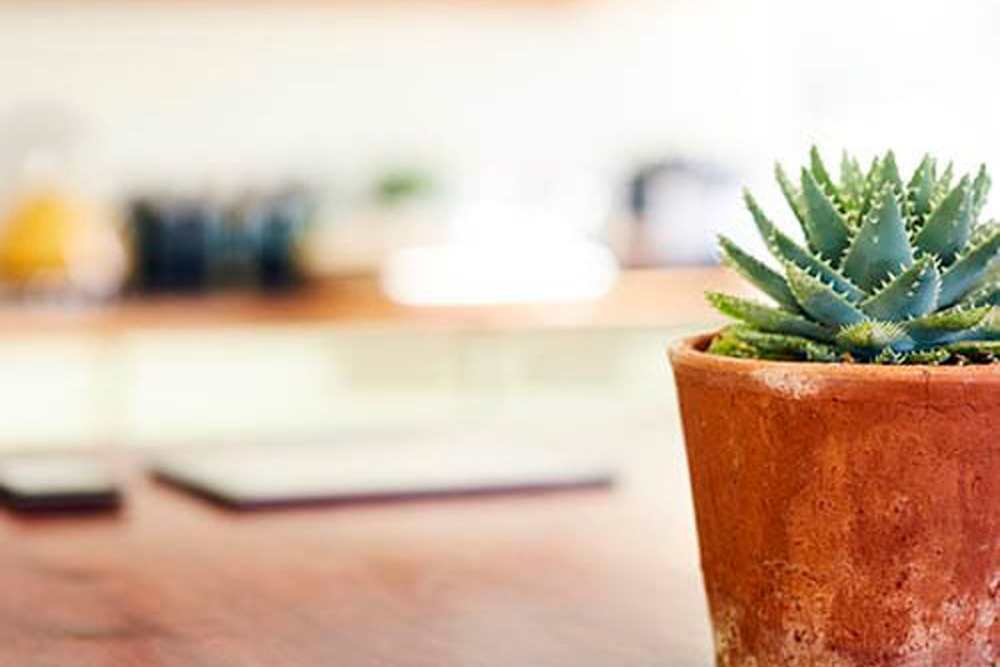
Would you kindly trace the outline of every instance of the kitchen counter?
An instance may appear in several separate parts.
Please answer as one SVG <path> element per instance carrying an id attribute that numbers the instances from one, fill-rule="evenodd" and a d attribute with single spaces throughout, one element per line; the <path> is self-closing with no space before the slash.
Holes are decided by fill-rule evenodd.
<path id="1" fill-rule="evenodd" d="M 720 268 L 686 268 L 666 270 L 624 272 L 610 292 L 597 300 L 585 302 L 463 307 L 413 307 L 396 304 L 384 296 L 374 278 L 347 278 L 316 283 L 285 295 L 225 293 L 202 296 L 169 296 L 127 299 L 99 306 L 66 307 L 11 304 L 0 307 L 0 332 L 7 336 L 43 333 L 115 334 L 135 330 L 297 324 L 366 324 L 427 330 L 597 327 L 669 327 L 719 318 L 706 304 L 702 293 L 707 289 L 720 289 L 743 293 L 747 290 L 743 281 L 733 273 Z"/>

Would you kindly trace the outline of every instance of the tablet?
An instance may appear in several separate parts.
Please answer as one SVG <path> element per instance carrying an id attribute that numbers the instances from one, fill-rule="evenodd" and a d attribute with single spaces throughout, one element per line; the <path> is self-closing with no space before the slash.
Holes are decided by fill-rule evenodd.
<path id="1" fill-rule="evenodd" d="M 518 447 L 487 447 L 457 444 L 439 446 L 400 444 L 392 445 L 228 448 L 223 450 L 175 453 L 159 457 L 151 468 L 158 478 L 230 507 L 248 508 L 313 503 L 546 490 L 612 485 L 616 476 L 616 465 L 606 456 L 553 449 Z"/>

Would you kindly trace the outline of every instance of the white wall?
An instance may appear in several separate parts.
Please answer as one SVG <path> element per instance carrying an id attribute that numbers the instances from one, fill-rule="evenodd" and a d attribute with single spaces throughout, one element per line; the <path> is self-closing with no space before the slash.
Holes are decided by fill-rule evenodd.
<path id="1" fill-rule="evenodd" d="M 288 3 L 281 7 L 260 3 L 187 3 L 9 4 L 0 9 L 0 110 L 55 102 L 77 110 L 88 130 L 90 161 L 100 159 L 107 174 L 126 181 L 165 174 L 220 178 L 238 172 L 343 171 L 382 160 L 417 156 L 475 171 L 491 166 L 537 169 L 577 164 L 613 169 L 633 157 L 677 145 L 746 157 L 787 124 L 795 112 L 770 75 L 774 54 L 754 48 L 767 21 L 751 9 L 705 7 L 704 3 L 628 0 L 621 2 L 569 2 L 534 8 L 526 4 L 364 3 Z M 772 101 L 775 106 L 745 103 L 753 99 Z"/>
<path id="2" fill-rule="evenodd" d="M 937 2 L 842 0 L 836 3 L 724 0 L 568 0 L 552 3 L 450 2 L 149 2 L 105 1 L 78 3 L 4 3 L 0 8 L 0 175 L 10 133 L 2 132 L 12 110 L 31 115 L 47 105 L 71 110 L 84 129 L 83 172 L 88 182 L 109 187 L 174 180 L 223 184 L 290 174 L 331 179 L 350 188 L 383 162 L 420 158 L 467 179 L 534 181 L 573 169 L 619 179 L 633 160 L 677 149 L 726 160 L 768 205 L 779 205 L 769 174 L 772 159 L 799 160 L 814 139 L 834 154 L 844 145 L 866 152 L 894 146 L 909 165 L 926 149 L 954 156 L 966 166 L 1000 157 L 996 126 L 1000 95 L 992 82 L 1000 66 L 1000 4 L 968 0 Z"/>

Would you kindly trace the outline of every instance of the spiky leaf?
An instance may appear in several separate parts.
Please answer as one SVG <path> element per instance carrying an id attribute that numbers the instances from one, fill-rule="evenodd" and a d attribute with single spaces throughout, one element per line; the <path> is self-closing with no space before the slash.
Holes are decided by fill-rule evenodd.
<path id="1" fill-rule="evenodd" d="M 842 204 L 837 186 L 831 177 L 824 163 L 817 147 L 814 144 L 810 149 L 810 168 L 811 174 L 817 183 L 824 192 L 831 197 L 838 206 Z"/>
<path id="2" fill-rule="evenodd" d="M 970 331 L 980 323 L 990 311 L 990 307 L 966 308 L 955 308 L 941 311 L 908 321 L 904 325 L 909 336 L 919 343 L 924 345 L 940 343 L 953 340 L 963 332 Z"/>
<path id="3" fill-rule="evenodd" d="M 835 338 L 839 344 L 856 352 L 867 353 L 874 353 L 889 347 L 900 345 L 907 340 L 907 333 L 899 323 L 870 320 L 842 327 Z"/>
<path id="4" fill-rule="evenodd" d="M 976 289 L 987 275 L 994 261 L 1000 252 L 1000 229 L 996 229 L 977 245 L 971 247 L 969 251 L 957 259 L 942 275 L 941 293 L 939 299 L 939 307 L 946 307 L 952 305 L 967 293 Z"/>
<path id="5" fill-rule="evenodd" d="M 1000 359 L 1000 341 L 995 340 L 993 341 L 963 341 L 947 345 L 946 347 L 951 353 L 979 363 L 997 363 Z"/>
<path id="6" fill-rule="evenodd" d="M 988 341 L 1000 340 L 1000 307 L 993 306 L 982 320 L 978 323 L 973 331 L 967 336 L 971 340 L 990 340 Z"/>
<path id="7" fill-rule="evenodd" d="M 756 348 L 732 335 L 729 327 L 721 332 L 713 338 L 707 350 L 708 353 L 724 356 L 739 358 L 762 358 L 760 353 Z"/>
<path id="8" fill-rule="evenodd" d="M 881 186 L 889 185 L 893 191 L 894 194 L 899 195 L 903 194 L 903 185 L 896 161 L 894 152 L 890 150 L 886 152 L 881 162 L 879 180 Z"/>
<path id="9" fill-rule="evenodd" d="M 913 260 L 913 254 L 910 246 L 905 223 L 895 196 L 890 186 L 884 186 L 880 195 L 880 202 L 863 221 L 848 250 L 841 267 L 844 274 L 863 290 L 870 291 L 884 282 L 889 275 L 909 266 Z"/>
<path id="10" fill-rule="evenodd" d="M 797 301 L 789 288 L 785 277 L 775 271 L 759 260 L 744 251 L 727 237 L 719 235 L 719 245 L 724 263 L 734 269 L 782 306 L 792 311 L 798 311 L 799 307 Z"/>
<path id="11" fill-rule="evenodd" d="M 853 225 L 857 222 L 850 213 L 860 207 L 863 199 L 865 186 L 864 175 L 857 161 L 844 151 L 842 155 L 840 170 L 840 190 L 842 203 L 848 208 L 848 222 Z"/>
<path id="12" fill-rule="evenodd" d="M 950 263 L 958 251 L 968 242 L 972 230 L 973 210 L 972 190 L 967 178 L 963 178 L 960 182 L 934 209 L 914 239 L 914 245 L 925 253 L 937 256 L 946 264 Z"/>
<path id="13" fill-rule="evenodd" d="M 800 194 L 787 176 L 779 163 L 776 163 L 774 170 L 776 181 L 777 181 L 785 199 L 799 223 L 805 230 L 805 208 L 801 200 Z"/>
<path id="14" fill-rule="evenodd" d="M 977 246 L 997 231 L 1000 230 L 1000 222 L 994 220 L 990 220 L 975 225 L 970 236 L 969 243 L 970 246 Z"/>
<path id="15" fill-rule="evenodd" d="M 860 304 L 861 309 L 867 314 L 875 319 L 894 320 L 924 315 L 934 310 L 937 304 L 941 281 L 939 272 L 932 257 L 925 257 L 913 264 L 908 269 L 892 279 L 884 287 Z"/>
<path id="16" fill-rule="evenodd" d="M 755 348 L 764 358 L 781 359 L 802 359 L 812 361 L 835 361 L 839 358 L 835 348 L 803 337 L 763 332 L 744 326 L 735 326 L 727 329 L 731 336 L 740 341 Z"/>
<path id="17" fill-rule="evenodd" d="M 977 217 L 981 211 L 987 199 L 991 186 L 991 179 L 987 171 L 986 165 L 982 164 L 974 181 L 972 187 L 972 200 L 973 218 Z"/>
<path id="18" fill-rule="evenodd" d="M 988 305 L 996 306 L 1000 304 L 1000 282 L 987 282 L 986 284 L 972 292 L 962 299 L 960 305 L 967 307 L 974 307 Z"/>
<path id="19" fill-rule="evenodd" d="M 773 256 L 783 263 L 792 263 L 819 276 L 826 282 L 833 284 L 837 290 L 851 300 L 857 301 L 864 297 L 864 292 L 848 280 L 823 260 L 812 255 L 782 232 L 765 216 L 749 192 L 744 190 L 744 199 L 759 231 Z"/>
<path id="20" fill-rule="evenodd" d="M 876 203 L 876 198 L 879 194 L 881 190 L 881 158 L 877 156 L 872 160 L 864 179 L 865 186 L 861 206 L 858 212 L 860 222 Z"/>
<path id="21" fill-rule="evenodd" d="M 914 223 L 918 226 L 922 224 L 930 213 L 934 191 L 934 176 L 935 162 L 929 155 L 925 155 L 912 177 L 907 187 L 910 210 L 914 218 Z"/>
<path id="22" fill-rule="evenodd" d="M 846 296 L 838 292 L 834 288 L 792 263 L 787 263 L 786 269 L 789 285 L 801 308 L 819 322 L 826 325 L 837 326 L 857 323 L 866 320 L 864 313 L 854 306 Z"/>
<path id="23" fill-rule="evenodd" d="M 935 183 L 935 203 L 944 198 L 951 189 L 951 183 L 953 179 L 954 170 L 954 166 L 953 162 L 949 161 L 942 173 Z"/>
<path id="24" fill-rule="evenodd" d="M 749 300 L 716 292 L 710 292 L 705 295 L 709 302 L 722 314 L 743 321 L 761 331 L 803 336 L 823 341 L 832 341 L 832 332 L 816 323 L 787 311 L 769 307 Z"/>
<path id="25" fill-rule="evenodd" d="M 898 352 L 891 347 L 885 347 L 876 354 L 872 360 L 872 363 L 882 365 L 901 365 L 906 360 L 906 354 Z"/>
<path id="26" fill-rule="evenodd" d="M 901 363 L 905 365 L 926 365 L 937 366 L 945 363 L 951 358 L 952 353 L 944 347 L 936 347 L 923 350 L 919 350 L 903 353 Z"/>
<path id="27" fill-rule="evenodd" d="M 802 168 L 801 175 L 801 194 L 804 205 L 804 227 L 810 248 L 821 255 L 835 267 L 849 243 L 850 229 L 831 197 L 826 194 L 811 172 Z"/>

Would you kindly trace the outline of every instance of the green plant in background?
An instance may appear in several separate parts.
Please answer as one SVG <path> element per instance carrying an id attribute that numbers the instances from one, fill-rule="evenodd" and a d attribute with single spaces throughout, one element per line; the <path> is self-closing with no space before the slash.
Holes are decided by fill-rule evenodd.
<path id="1" fill-rule="evenodd" d="M 988 363 L 1000 361 L 1000 221 L 978 222 L 991 182 L 984 165 L 976 175 L 954 179 L 952 163 L 939 172 L 936 160 L 926 155 L 908 182 L 902 180 L 892 151 L 874 159 L 866 173 L 853 157 L 843 154 L 838 182 L 833 180 L 815 146 L 796 186 L 778 164 L 776 179 L 805 236 L 805 245 L 796 242 L 768 219 L 748 191 L 743 197 L 761 236 L 783 271 L 776 271 L 723 236 L 719 240 L 723 260 L 775 301 L 774 307 L 722 293 L 708 293 L 708 299 L 721 313 L 740 321 L 717 334 L 708 351 L 712 353 L 738 357 L 829 362 L 840 361 L 898 364 Z"/>
<path id="2" fill-rule="evenodd" d="M 418 168 L 407 168 L 401 167 L 389 170 L 379 175 L 376 181 L 374 189 L 374 199 L 377 204 L 388 207 L 396 206 L 405 201 L 426 196 L 434 190 L 434 180 L 431 172 Z"/>

